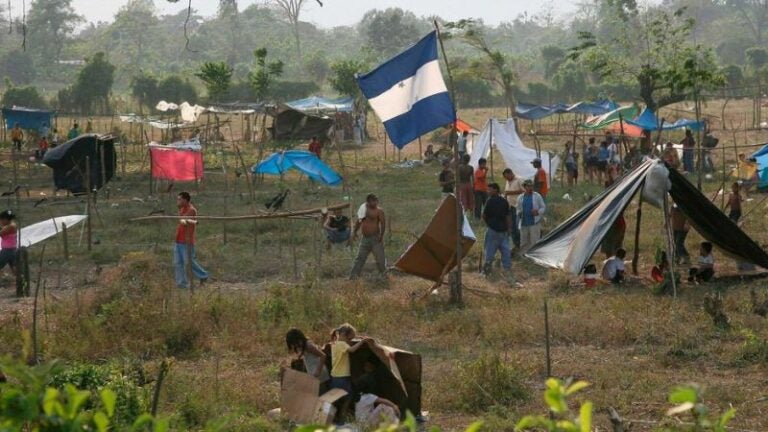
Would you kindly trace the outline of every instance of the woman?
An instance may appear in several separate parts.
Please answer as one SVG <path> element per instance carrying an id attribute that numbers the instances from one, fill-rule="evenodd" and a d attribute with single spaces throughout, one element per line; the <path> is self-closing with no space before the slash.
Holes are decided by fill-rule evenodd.
<path id="1" fill-rule="evenodd" d="M 18 228 L 15 219 L 15 214 L 10 210 L 6 210 L 0 213 L 0 272 L 7 264 L 15 272 L 18 243 Z"/>

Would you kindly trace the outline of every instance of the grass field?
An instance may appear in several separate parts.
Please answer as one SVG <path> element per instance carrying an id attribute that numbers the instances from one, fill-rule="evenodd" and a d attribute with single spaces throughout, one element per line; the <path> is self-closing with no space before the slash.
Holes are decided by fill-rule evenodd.
<path id="1" fill-rule="evenodd" d="M 94 249 L 88 252 L 79 227 L 69 231 L 70 260 L 65 262 L 61 238 L 30 248 L 33 280 L 41 278 L 39 344 L 41 358 L 107 366 L 153 378 L 163 358 L 174 359 L 161 396 L 160 413 L 172 417 L 175 429 L 200 429 L 216 419 L 230 418 L 229 430 L 283 430 L 286 424 L 267 420 L 264 413 L 279 405 L 277 371 L 288 358 L 282 337 L 289 327 L 298 326 L 320 343 L 334 326 L 347 321 L 383 343 L 422 354 L 424 366 L 424 409 L 430 411 L 430 424 L 455 431 L 477 419 L 486 419 L 488 430 L 509 430 L 523 413 L 545 413 L 541 393 L 546 375 L 542 304 L 549 303 L 554 375 L 593 383 L 576 400 L 594 401 L 598 429 L 608 430 L 607 406 L 636 421 L 633 431 L 660 428 L 666 421 L 667 395 L 675 384 L 699 383 L 708 406 L 719 413 L 732 405 L 739 412 L 731 425 L 740 430 L 768 430 L 766 372 L 768 361 L 768 329 L 765 319 L 751 313 L 748 289 L 765 287 L 765 280 L 741 280 L 732 261 L 716 252 L 718 274 L 726 277 L 707 285 L 682 285 L 677 299 L 653 296 L 648 276 L 656 248 L 663 244 L 662 211 L 644 205 L 641 234 L 640 277 L 620 287 L 583 288 L 577 280 L 516 257 L 512 269 L 522 288 L 511 288 L 487 281 L 477 273 L 480 247 L 476 245 L 464 263 L 466 291 L 464 308 L 448 307 L 445 289 L 423 301 L 412 299 L 428 290 L 429 282 L 393 273 L 385 280 L 346 281 L 354 251 L 322 248 L 318 224 L 311 219 L 199 224 L 198 259 L 212 273 L 212 281 L 191 294 L 174 288 L 170 255 L 175 226 L 172 222 L 139 223 L 128 220 L 158 210 L 174 215 L 176 192 L 188 187 L 202 215 L 245 215 L 284 188 L 291 188 L 288 209 L 302 209 L 349 202 L 356 208 L 369 191 L 378 194 L 392 226 L 386 238 L 387 257 L 391 263 L 424 228 L 440 200 L 436 165 L 394 169 L 391 150 L 384 161 L 383 142 L 371 142 L 360 150 L 344 150 L 344 170 L 336 150 L 326 149 L 325 158 L 346 175 L 346 189 L 320 187 L 291 174 L 282 180 L 269 177 L 255 184 L 256 203 L 251 202 L 246 178 L 231 145 L 216 146 L 206 153 L 206 177 L 202 185 L 159 185 L 157 193 L 149 197 L 147 168 L 141 147 L 129 147 L 126 167 L 100 196 L 93 220 Z M 84 200 L 53 196 L 50 169 L 22 163 L 18 181 L 26 185 L 17 207 L 13 197 L 1 205 L 17 208 L 22 225 L 57 216 L 84 212 Z M 15 299 L 8 278 L 0 297 L 0 341 L 6 354 L 19 358 L 29 354 L 33 299 Z M 553 229 L 602 189 L 595 185 L 581 184 L 569 190 L 555 178 L 544 229 Z M 761 244 L 768 244 L 763 196 L 755 193 L 745 205 L 745 230 Z M 704 294 L 721 292 L 732 329 L 717 329 L 702 308 Z M 717 133 L 727 150 L 726 167 L 734 165 L 733 133 L 724 131 Z M 626 213 L 628 230 L 625 246 L 632 251 L 636 205 L 633 201 Z M 464 118 L 480 128 L 491 110 L 468 112 Z M 706 195 L 716 197 L 723 173 L 704 183 Z M 543 149 L 560 150 L 566 138 L 542 139 Z M 736 135 L 739 145 L 762 140 L 756 131 Z M 255 163 L 257 150 L 245 145 L 243 155 L 247 165 Z M 3 159 L 0 170 L 4 182 L 11 180 L 9 160 Z M 501 156 L 495 155 L 495 180 L 501 181 Z M 400 154 L 401 158 L 418 156 L 415 143 Z M 693 252 L 701 238 L 692 232 L 687 247 Z M 139 399 L 146 401 L 151 382 L 146 382 Z M 481 240 L 483 224 L 471 221 Z M 315 275 L 320 253 L 320 281 Z M 43 193 L 49 199 L 35 208 Z"/>

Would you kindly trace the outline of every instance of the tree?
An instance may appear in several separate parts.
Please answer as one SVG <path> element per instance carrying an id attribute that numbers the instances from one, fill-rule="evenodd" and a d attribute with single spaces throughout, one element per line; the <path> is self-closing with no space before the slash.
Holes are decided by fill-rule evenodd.
<path id="1" fill-rule="evenodd" d="M 600 38 L 589 32 L 582 32 L 579 36 L 581 44 L 571 50 L 570 59 L 583 61 L 586 66 L 599 74 L 606 83 L 622 84 L 632 83 L 637 86 L 641 100 L 652 110 L 695 96 L 705 89 L 714 87 L 718 81 L 718 70 L 712 49 L 690 42 L 690 33 L 695 21 L 685 16 L 685 9 L 679 9 L 673 12 L 655 8 L 641 10 L 634 0 L 611 0 L 605 2 L 611 7 L 612 21 L 604 24 L 612 29 L 609 37 Z"/>
<path id="2" fill-rule="evenodd" d="M 11 81 L 7 78 L 4 79 L 6 88 L 2 98 L 2 105 L 9 107 L 15 105 L 36 108 L 45 108 L 47 105 L 35 86 L 15 87 Z"/>
<path id="3" fill-rule="evenodd" d="M 82 17 L 76 13 L 72 5 L 72 0 L 34 0 L 31 5 L 27 21 L 27 46 L 34 57 L 38 65 L 48 72 L 52 72 L 56 63 L 61 57 L 65 44 L 73 33 L 77 25 L 83 21 Z"/>
<path id="4" fill-rule="evenodd" d="M 168 101 L 173 101 L 179 103 L 186 101 L 192 104 L 196 103 L 198 98 L 197 90 L 195 88 L 187 79 L 183 79 L 177 75 L 170 75 L 161 80 L 158 84 L 156 98 Z"/>
<path id="5" fill-rule="evenodd" d="M 256 68 L 249 73 L 249 81 L 254 93 L 258 99 L 262 101 L 266 99 L 269 95 L 270 86 L 274 80 L 282 75 L 284 65 L 282 61 L 278 61 L 267 62 L 267 56 L 268 52 L 266 48 L 255 49 L 254 53 Z"/>
<path id="6" fill-rule="evenodd" d="M 267 1 L 283 11 L 292 28 L 298 62 L 298 64 L 302 64 L 302 54 L 299 28 L 301 11 L 306 6 L 307 0 L 267 0 Z M 322 0 L 316 0 L 321 7 L 323 6 Z"/>
<path id="7" fill-rule="evenodd" d="M 502 91 L 507 105 L 510 117 L 514 117 L 516 113 L 516 99 L 514 93 L 515 88 L 514 83 L 517 78 L 516 72 L 512 69 L 510 60 L 507 55 L 489 45 L 481 27 L 478 23 L 472 20 L 461 20 L 457 22 L 447 23 L 446 27 L 454 31 L 456 36 L 472 47 L 484 54 L 485 59 L 475 61 L 470 64 L 470 68 L 476 75 L 496 84 Z"/>
<path id="8" fill-rule="evenodd" d="M 558 46 L 552 45 L 546 45 L 540 49 L 541 56 L 544 63 L 544 77 L 549 80 L 555 73 L 566 58 L 566 51 Z"/>
<path id="9" fill-rule="evenodd" d="M 219 101 L 225 95 L 231 84 L 233 68 L 224 62 L 206 62 L 201 66 L 199 71 L 194 75 L 204 82 L 207 90 L 209 99 L 213 101 Z"/>
<path id="10" fill-rule="evenodd" d="M 368 47 L 380 58 L 388 58 L 417 41 L 423 33 L 423 27 L 415 15 L 411 12 L 407 12 L 400 8 L 389 8 L 383 10 L 374 9 L 367 12 L 358 25 L 358 30 L 365 38 Z"/>
<path id="11" fill-rule="evenodd" d="M 83 114 L 92 112 L 95 109 L 102 113 L 107 113 L 109 98 L 114 80 L 114 76 L 115 66 L 110 63 L 104 52 L 99 52 L 87 59 L 85 65 L 79 72 L 73 89 L 72 96 L 76 102 L 78 107 Z"/>
<path id="12" fill-rule="evenodd" d="M 304 66 L 305 70 L 310 77 L 316 84 L 321 85 L 326 81 L 331 71 L 327 58 L 328 57 L 326 53 L 322 51 L 315 51 L 305 62 Z"/>
<path id="13" fill-rule="evenodd" d="M 761 113 L 762 103 L 761 101 L 763 89 L 763 76 L 765 73 L 765 68 L 768 63 L 768 50 L 762 47 L 754 47 L 746 50 L 746 56 L 749 65 L 752 71 L 753 77 L 755 80 L 756 89 L 753 100 L 753 125 L 757 126 L 761 123 L 762 117 Z"/>
<path id="14" fill-rule="evenodd" d="M 752 35 L 754 39 L 755 45 L 760 46 L 764 44 L 765 35 L 764 34 L 768 25 L 768 0 L 720 0 L 720 3 L 730 7 L 735 10 L 739 19 L 749 31 Z"/>
<path id="15" fill-rule="evenodd" d="M 143 68 L 144 61 L 147 56 L 147 46 L 153 39 L 153 31 L 156 27 L 158 20 L 155 11 L 155 7 L 152 0 L 131 0 L 121 8 L 116 15 L 112 27 L 114 32 L 118 35 L 120 42 L 118 48 L 127 50 L 128 65 L 132 72 L 136 73 Z"/>
<path id="16" fill-rule="evenodd" d="M 143 108 L 146 107 L 151 110 L 154 101 L 157 97 L 158 89 L 158 82 L 156 78 L 147 74 L 142 74 L 133 77 L 130 84 L 132 97 L 135 99 L 139 106 L 139 112 L 143 114 Z"/>
<path id="17" fill-rule="evenodd" d="M 13 83 L 25 85 L 30 83 L 36 78 L 36 71 L 31 56 L 27 53 L 19 49 L 15 49 L 7 53 L 0 58 L 0 77 L 8 77 Z"/>
<path id="18" fill-rule="evenodd" d="M 364 71 L 367 65 L 362 62 L 357 60 L 342 60 L 331 65 L 331 70 L 332 74 L 329 80 L 330 85 L 335 91 L 344 96 L 357 97 L 360 95 L 360 90 L 356 80 L 356 75 Z"/>

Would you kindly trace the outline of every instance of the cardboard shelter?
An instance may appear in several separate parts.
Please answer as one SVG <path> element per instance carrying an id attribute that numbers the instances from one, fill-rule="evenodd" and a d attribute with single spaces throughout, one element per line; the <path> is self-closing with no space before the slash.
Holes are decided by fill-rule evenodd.
<path id="1" fill-rule="evenodd" d="M 350 362 L 353 385 L 365 374 L 364 367 L 367 360 L 375 365 L 374 377 L 376 384 L 376 395 L 389 400 L 398 405 L 403 415 L 407 410 L 418 416 L 421 412 L 421 402 L 422 388 L 421 384 L 422 364 L 420 355 L 390 347 L 376 344 L 373 348 L 366 345 L 350 355 Z M 336 389 L 321 394 L 321 383 L 314 377 L 302 371 L 289 369 L 284 371 L 281 384 L 281 411 L 288 419 L 301 424 L 329 424 L 337 413 L 332 405 L 346 395 L 345 391 Z M 328 343 L 323 349 L 327 357 L 326 367 L 331 371 L 331 347 Z"/>

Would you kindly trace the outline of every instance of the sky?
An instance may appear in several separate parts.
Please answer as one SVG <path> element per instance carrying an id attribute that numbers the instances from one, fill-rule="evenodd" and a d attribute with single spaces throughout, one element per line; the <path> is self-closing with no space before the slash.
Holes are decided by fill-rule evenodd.
<path id="1" fill-rule="evenodd" d="M 368 10 L 375 8 L 399 7 L 413 12 L 418 16 L 438 15 L 449 20 L 464 18 L 482 18 L 486 23 L 495 25 L 503 21 L 510 21 L 525 11 L 532 15 L 542 10 L 543 5 L 551 5 L 558 17 L 564 17 L 575 9 L 576 0 L 551 0 L 547 1 L 535 0 L 322 0 L 324 4 L 322 8 L 313 0 L 308 0 L 308 4 L 302 16 L 302 21 L 308 21 L 325 28 L 357 23 Z M 79 14 L 85 16 L 88 21 L 110 21 L 115 13 L 128 0 L 73 0 L 73 4 Z M 175 13 L 187 7 L 188 0 L 180 0 L 176 3 L 169 3 L 165 0 L 154 0 L 160 13 Z M 192 0 L 192 7 L 205 16 L 213 15 L 216 11 L 218 0 Z M 256 0 L 239 0 L 241 9 L 256 2 Z M 11 0 L 15 11 L 21 11 L 21 0 Z"/>

